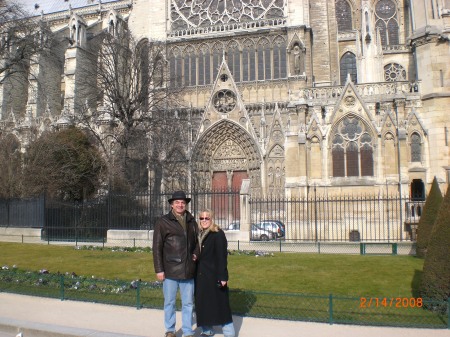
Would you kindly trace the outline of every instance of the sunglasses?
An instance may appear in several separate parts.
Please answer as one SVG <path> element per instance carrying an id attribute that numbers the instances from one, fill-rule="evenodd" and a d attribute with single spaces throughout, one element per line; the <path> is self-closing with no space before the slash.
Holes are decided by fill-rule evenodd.
<path id="1" fill-rule="evenodd" d="M 198 219 L 203 220 L 209 220 L 212 218 L 206 217 L 201 217 Z"/>

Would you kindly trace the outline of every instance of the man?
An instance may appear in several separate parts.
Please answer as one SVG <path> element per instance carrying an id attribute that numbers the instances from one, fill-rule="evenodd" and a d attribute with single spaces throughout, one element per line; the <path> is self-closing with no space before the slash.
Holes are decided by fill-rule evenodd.
<path id="1" fill-rule="evenodd" d="M 178 287 L 180 290 L 182 305 L 182 329 L 184 337 L 193 337 L 194 333 L 192 328 L 194 283 L 197 242 L 197 224 L 193 216 L 186 209 L 186 205 L 192 200 L 186 197 L 185 191 L 176 191 L 168 201 L 171 206 L 171 211 L 157 220 L 155 225 L 153 237 L 153 253 L 154 267 L 156 274 L 158 280 L 163 282 L 165 337 L 176 337 L 175 331 L 176 317 L 176 298 Z"/>

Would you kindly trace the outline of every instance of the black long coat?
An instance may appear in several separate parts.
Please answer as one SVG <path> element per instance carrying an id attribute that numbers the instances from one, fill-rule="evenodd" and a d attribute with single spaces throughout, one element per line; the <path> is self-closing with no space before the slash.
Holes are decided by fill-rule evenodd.
<path id="1" fill-rule="evenodd" d="M 223 325 L 232 321 L 232 316 L 229 301 L 229 291 L 228 287 L 219 288 L 217 284 L 220 281 L 228 281 L 227 258 L 227 240 L 223 230 L 216 232 L 211 232 L 203 239 L 201 251 L 198 261 L 195 288 L 195 302 L 197 322 L 197 326 L 202 326 Z"/>

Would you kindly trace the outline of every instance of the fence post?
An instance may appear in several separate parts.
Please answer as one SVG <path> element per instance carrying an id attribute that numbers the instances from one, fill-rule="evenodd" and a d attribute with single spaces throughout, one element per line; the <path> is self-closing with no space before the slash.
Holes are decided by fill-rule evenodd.
<path id="1" fill-rule="evenodd" d="M 360 255 L 365 255 L 365 245 L 364 243 L 360 243 Z"/>
<path id="2" fill-rule="evenodd" d="M 332 294 L 329 294 L 329 324 L 332 325 L 333 323 L 333 299 Z"/>
<path id="3" fill-rule="evenodd" d="M 398 250 L 398 246 L 397 243 L 392 243 L 392 255 L 397 255 Z"/>
<path id="4" fill-rule="evenodd" d="M 137 281 L 136 296 L 136 304 L 138 311 L 141 307 L 140 294 L 140 286 L 141 282 L 139 281 Z"/>
<path id="5" fill-rule="evenodd" d="M 447 328 L 450 329 L 450 297 L 448 297 L 447 300 L 447 311 L 448 315 L 447 320 Z"/>
<path id="6" fill-rule="evenodd" d="M 238 240 L 238 245 L 237 250 L 240 251 L 240 240 Z"/>
<path id="7" fill-rule="evenodd" d="M 279 251 L 282 252 L 282 241 L 280 237 L 279 244 Z"/>
<path id="8" fill-rule="evenodd" d="M 64 301 L 65 297 L 64 286 L 64 275 L 60 275 L 60 300 L 63 301 Z"/>

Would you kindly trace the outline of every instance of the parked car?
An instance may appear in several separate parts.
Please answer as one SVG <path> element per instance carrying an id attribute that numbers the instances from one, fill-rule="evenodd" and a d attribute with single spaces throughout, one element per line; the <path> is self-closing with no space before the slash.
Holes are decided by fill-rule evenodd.
<path id="1" fill-rule="evenodd" d="M 264 220 L 255 224 L 257 227 L 276 233 L 276 238 L 280 239 L 285 237 L 285 226 L 281 221 L 277 220 Z"/>
<path id="2" fill-rule="evenodd" d="M 259 227 L 255 224 L 252 224 L 250 230 L 250 240 L 253 241 L 266 241 L 275 240 L 276 238 L 276 233 L 270 231 Z"/>
<path id="3" fill-rule="evenodd" d="M 230 230 L 240 230 L 240 222 L 239 220 L 235 220 L 235 221 L 230 222 L 228 225 L 227 229 Z"/>

